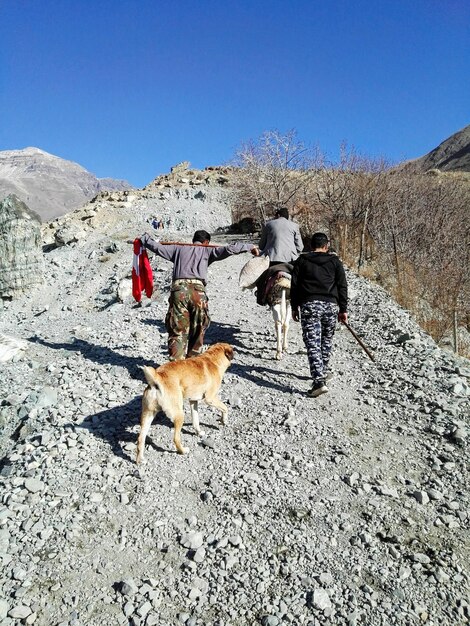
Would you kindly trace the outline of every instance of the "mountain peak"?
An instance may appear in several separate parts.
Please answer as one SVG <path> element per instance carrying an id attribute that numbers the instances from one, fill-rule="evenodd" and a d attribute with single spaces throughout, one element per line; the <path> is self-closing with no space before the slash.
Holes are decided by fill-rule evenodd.
<path id="1" fill-rule="evenodd" d="M 446 139 L 427 154 L 406 164 L 419 171 L 427 171 L 433 169 L 449 172 L 451 171 L 470 172 L 470 126 L 469 124 Z"/>
<path id="2" fill-rule="evenodd" d="M 58 157 L 36 147 L 31 146 L 18 150 L 0 151 L 0 201 L 9 194 L 14 193 L 32 210 L 38 213 L 44 222 L 67 213 L 82 206 L 94 197 L 102 190 L 115 190 L 132 189 L 131 185 L 125 181 L 115 181 L 109 178 L 101 180 L 77 163 Z"/>

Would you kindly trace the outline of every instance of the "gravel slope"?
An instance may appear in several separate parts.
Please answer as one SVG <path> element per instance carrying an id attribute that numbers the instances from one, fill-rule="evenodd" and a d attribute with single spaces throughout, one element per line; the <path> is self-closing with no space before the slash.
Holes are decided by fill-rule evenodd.
<path id="1" fill-rule="evenodd" d="M 213 410 L 202 406 L 200 418 L 207 437 L 200 442 L 187 423 L 182 436 L 191 453 L 183 458 L 174 453 L 169 422 L 161 415 L 153 425 L 146 452 L 148 464 L 138 469 L 134 463 L 143 378 L 138 365 L 161 363 L 167 358 L 164 325 L 170 265 L 158 259 L 156 278 L 159 288 L 151 303 L 136 308 L 132 302 L 115 303 L 116 288 L 129 271 L 130 252 L 122 242 L 105 252 L 111 240 L 95 232 L 93 241 L 59 248 L 46 254 L 48 285 L 3 309 L 0 331 L 30 340 L 26 354 L 3 365 L 0 384 L 3 463 L 1 471 L 0 552 L 4 567 L 0 605 L 0 625 L 201 625 L 228 626 L 294 624 L 451 625 L 468 623 L 468 503 L 467 430 L 470 365 L 440 350 L 382 290 L 351 274 L 351 323 L 375 352 L 377 362 L 372 364 L 345 328 L 337 331 L 332 364 L 335 374 L 328 393 L 315 400 L 307 398 L 308 368 L 298 325 L 291 325 L 290 351 L 280 363 L 274 360 L 274 329 L 269 311 L 256 305 L 253 294 L 238 291 L 237 278 L 247 254 L 211 266 L 208 289 L 212 321 L 207 342 L 227 341 L 236 348 L 236 360 L 225 376 L 221 397 L 230 407 L 228 426 L 219 427 Z"/>

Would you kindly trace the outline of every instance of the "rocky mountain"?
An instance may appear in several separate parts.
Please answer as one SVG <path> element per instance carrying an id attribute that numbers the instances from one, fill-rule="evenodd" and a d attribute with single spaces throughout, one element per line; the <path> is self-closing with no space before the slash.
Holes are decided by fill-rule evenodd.
<path id="1" fill-rule="evenodd" d="M 0 151 L 0 201 L 9 194 L 13 193 L 26 203 L 29 208 L 39 214 L 44 222 L 80 207 L 103 190 L 115 190 L 132 189 L 131 185 L 125 181 L 121 181 L 107 178 L 101 180 L 76 163 L 62 159 L 36 148 L 31 147 L 23 150 Z"/>
<path id="2" fill-rule="evenodd" d="M 411 168 L 415 171 L 425 172 L 432 169 L 436 169 L 446 172 L 470 172 L 470 124 L 448 138 L 427 154 L 406 164 L 406 168 Z"/>
<path id="3" fill-rule="evenodd" d="M 236 278 L 248 255 L 235 256 L 210 267 L 208 291 L 212 321 L 206 341 L 229 341 L 237 355 L 224 380 L 220 395 L 230 408 L 228 425 L 219 427 L 212 410 L 201 405 L 200 418 L 206 435 L 198 440 L 188 422 L 182 433 L 189 455 L 175 455 L 169 421 L 160 414 L 153 423 L 146 451 L 147 465 L 137 468 L 134 461 L 144 380 L 140 367 L 166 361 L 165 319 L 172 264 L 154 257 L 156 291 L 139 307 L 130 297 L 131 246 L 126 242 L 146 230 L 166 240 L 188 240 L 196 225 L 212 231 L 230 223 L 229 197 L 223 183 L 189 184 L 194 175 L 172 173 L 188 180 L 178 187 L 165 178 L 140 193 L 100 193 L 94 202 L 43 227 L 46 283 L 1 306 L 0 333 L 18 340 L 6 344 L 17 356 L 0 365 L 0 442 L 3 458 L 0 467 L 0 559 L 4 568 L 0 589 L 0 622 L 5 625 L 172 626 L 393 625 L 455 626 L 468 623 L 468 429 L 470 386 L 470 363 L 441 350 L 382 289 L 349 272 L 351 324 L 376 355 L 373 363 L 344 327 L 335 336 L 330 392 L 316 399 L 307 399 L 308 367 L 299 325 L 291 325 L 289 352 L 281 362 L 274 361 L 274 331 L 271 312 L 256 305 L 253 293 L 239 291 Z M 156 217 L 165 222 L 162 231 L 152 228 Z"/>

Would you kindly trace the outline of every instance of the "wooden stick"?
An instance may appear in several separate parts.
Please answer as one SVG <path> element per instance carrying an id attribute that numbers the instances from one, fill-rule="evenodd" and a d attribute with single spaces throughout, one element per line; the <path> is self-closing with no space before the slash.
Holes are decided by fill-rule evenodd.
<path id="1" fill-rule="evenodd" d="M 200 246 L 210 248 L 214 248 L 225 247 L 222 245 L 210 244 L 194 243 L 172 242 L 164 241 L 166 242 L 160 241 L 155 241 L 158 243 L 162 245 L 168 245 L 189 246 L 193 247 L 198 246 Z M 128 245 L 129 244 L 133 244 L 135 240 L 127 240 Z"/>
<path id="2" fill-rule="evenodd" d="M 353 329 L 351 327 L 347 322 L 343 322 L 346 327 L 351 333 L 356 340 L 364 350 L 367 354 L 371 360 L 375 362 L 375 358 L 371 351 L 368 348 Z"/>
<path id="3" fill-rule="evenodd" d="M 209 248 L 213 248 L 224 247 L 223 245 L 208 244 L 198 243 L 194 243 L 172 242 L 167 242 L 159 241 L 158 243 L 162 245 L 168 245 L 189 246 L 200 246 Z"/>

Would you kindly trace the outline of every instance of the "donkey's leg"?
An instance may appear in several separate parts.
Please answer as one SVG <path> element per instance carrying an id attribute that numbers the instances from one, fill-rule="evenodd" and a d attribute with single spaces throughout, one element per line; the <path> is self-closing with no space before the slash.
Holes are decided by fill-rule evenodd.
<path id="1" fill-rule="evenodd" d="M 291 307 L 290 302 L 288 299 L 288 293 L 286 289 L 282 289 L 282 294 L 283 318 L 282 324 L 283 344 L 283 352 L 287 352 L 288 344 L 288 337 L 289 327 L 291 316 Z"/>
<path id="2" fill-rule="evenodd" d="M 275 325 L 276 341 L 276 359 L 279 360 L 282 358 L 282 314 L 281 303 L 273 304 L 271 308 Z"/>

